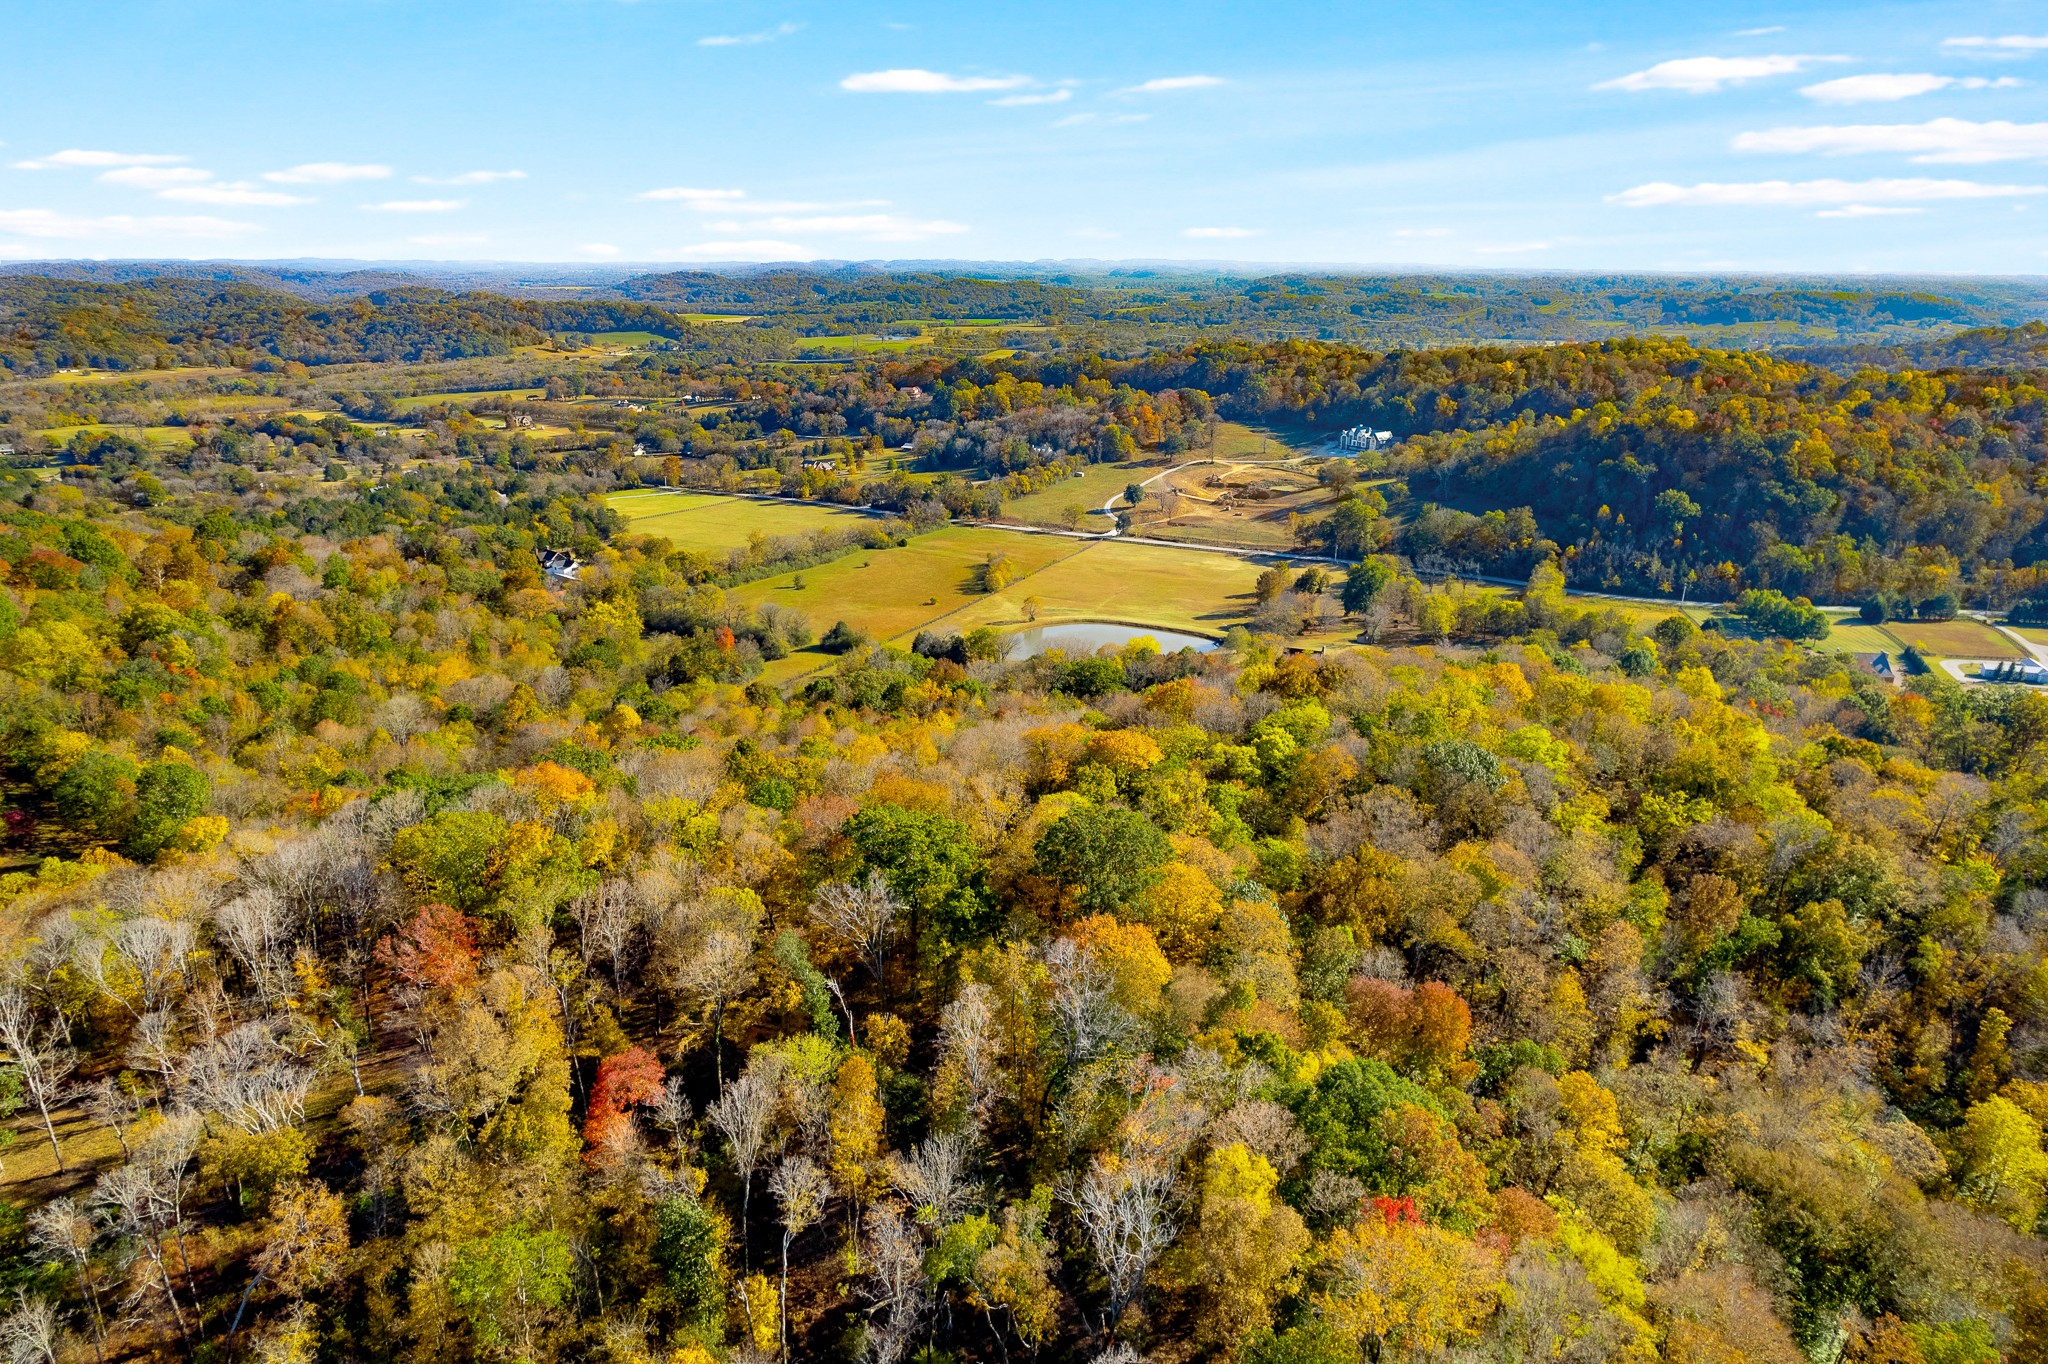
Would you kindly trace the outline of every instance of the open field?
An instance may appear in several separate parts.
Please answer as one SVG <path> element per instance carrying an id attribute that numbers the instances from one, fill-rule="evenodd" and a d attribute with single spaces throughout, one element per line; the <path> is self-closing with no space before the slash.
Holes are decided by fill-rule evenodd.
<path id="1" fill-rule="evenodd" d="M 692 324 L 711 325 L 746 322 L 754 319 L 754 315 L 699 313 L 681 313 L 684 320 Z"/>
<path id="2" fill-rule="evenodd" d="M 871 514 L 824 504 L 771 502 L 710 494 L 649 491 L 610 494 L 607 504 L 628 518 L 631 533 L 664 536 L 679 548 L 706 551 L 728 550 L 745 546 L 755 534 L 770 536 L 806 534 L 818 530 L 851 528 L 878 520 Z"/>
<path id="3" fill-rule="evenodd" d="M 1823 649 L 1842 652 L 1859 653 L 1886 652 L 1895 658 L 1903 652 L 1904 644 L 1882 627 L 1863 624 L 1851 617 L 1845 622 L 1838 621 L 1832 625 L 1828 637 L 1819 645 Z"/>
<path id="4" fill-rule="evenodd" d="M 1959 619 L 1945 622 L 1887 622 L 1884 629 L 1905 644 L 1912 645 L 1928 658 L 2017 658 L 2022 656 L 2020 648 L 2007 637 L 1988 627 L 1972 620 Z"/>
<path id="5" fill-rule="evenodd" d="M 403 410 L 421 406 L 444 403 L 460 404 L 483 399 L 506 399 L 516 401 L 536 401 L 544 396 L 544 390 L 531 388 L 509 389 L 426 394 L 393 398 L 394 405 Z"/>
<path id="6" fill-rule="evenodd" d="M 872 335 L 805 337 L 797 344 L 803 352 L 834 354 L 899 354 L 930 345 L 935 338 L 926 335 L 890 338 Z"/>
<path id="7" fill-rule="evenodd" d="M 1037 598 L 1040 624 L 1068 620 L 1109 620 L 1217 636 L 1244 619 L 1254 605 L 1253 586 L 1265 563 L 1239 556 L 1104 540 L 1080 542 L 1080 549 L 1002 592 L 980 597 L 943 624 L 950 630 L 966 630 L 980 625 L 1023 626 L 1023 600 Z M 1029 542 L 1039 537 L 1008 537 Z"/>
<path id="8" fill-rule="evenodd" d="M 1249 426 L 1241 423 L 1227 421 L 1219 424 L 1213 447 L 1200 447 L 1196 453 L 1202 456 L 1223 459 L 1279 460 L 1307 455 L 1313 447 L 1296 434 Z"/>
<path id="9" fill-rule="evenodd" d="M 1130 483 L 1141 483 L 1159 473 L 1165 466 L 1163 461 L 1156 459 L 1126 463 L 1089 465 L 1078 478 L 1064 480 L 1040 491 L 1007 501 L 1003 507 L 1003 518 L 1028 524 L 1065 526 L 1060 514 L 1068 505 L 1078 504 L 1090 513 L 1099 511 L 1108 499 L 1119 496 Z M 1084 529 L 1108 529 L 1107 519 L 1097 516 L 1083 523 Z"/>
<path id="10" fill-rule="evenodd" d="M 192 444 L 187 428 L 180 426 L 141 426 L 89 423 L 41 430 L 34 435 L 60 443 L 67 443 L 81 432 L 95 436 L 110 433 L 137 438 L 153 446 L 168 447 Z"/>
<path id="11" fill-rule="evenodd" d="M 1059 536 L 1032 536 L 974 527 L 950 527 L 913 539 L 908 546 L 853 554 L 826 564 L 734 588 L 732 597 L 751 603 L 769 602 L 806 613 L 820 634 L 840 619 L 878 640 L 907 644 L 920 628 L 992 599 L 978 588 L 976 568 L 994 554 L 1005 554 L 1024 575 L 995 598 L 1020 603 L 1026 595 L 1042 595 L 1033 584 L 1044 568 L 1081 551 L 1087 543 Z M 776 682 L 830 664 L 835 656 L 808 649 L 776 663 L 766 675 Z M 971 628 L 948 621 L 948 629 Z"/>
<path id="12" fill-rule="evenodd" d="M 635 349 L 647 347 L 668 339 L 655 333 L 638 330 L 572 334 L 588 338 L 589 348 L 600 349 Z M 555 333 L 556 342 L 561 345 L 571 333 Z"/>

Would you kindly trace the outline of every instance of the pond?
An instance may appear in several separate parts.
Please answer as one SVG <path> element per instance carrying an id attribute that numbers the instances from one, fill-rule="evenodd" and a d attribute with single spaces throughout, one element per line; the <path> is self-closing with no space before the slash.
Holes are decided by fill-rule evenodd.
<path id="1" fill-rule="evenodd" d="M 1162 652 L 1171 653 L 1187 648 L 1206 653 L 1218 647 L 1215 640 L 1175 631 L 1106 622 L 1075 621 L 1031 627 L 1009 637 L 1006 659 L 1014 661 L 1032 657 L 1052 649 L 1061 649 L 1074 656 L 1091 655 L 1105 645 L 1120 647 L 1137 638 L 1149 638 L 1157 642 Z"/>

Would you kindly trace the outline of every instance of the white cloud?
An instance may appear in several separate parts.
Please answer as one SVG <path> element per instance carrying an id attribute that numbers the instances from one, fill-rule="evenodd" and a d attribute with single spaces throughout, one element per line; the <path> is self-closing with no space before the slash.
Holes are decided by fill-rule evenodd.
<path id="1" fill-rule="evenodd" d="M 1051 104 L 1065 102 L 1071 98 L 1072 92 L 1066 88 L 1035 94 L 1022 94 L 1006 96 L 989 101 L 991 105 L 998 107 L 1014 107 Z"/>
<path id="2" fill-rule="evenodd" d="M 95 178 L 103 183 L 148 190 L 163 190 L 174 186 L 204 183 L 214 179 L 212 172 L 190 167 L 154 166 L 132 166 L 105 172 Z"/>
<path id="3" fill-rule="evenodd" d="M 1774 35 L 1785 31 L 1785 26 L 1781 25 L 1768 26 L 1746 29 L 1737 31 L 1735 36 L 1744 37 L 1754 37 Z"/>
<path id="4" fill-rule="evenodd" d="M 634 196 L 640 200 L 661 201 L 682 201 L 695 204 L 720 206 L 746 198 L 746 191 L 739 189 L 711 189 L 679 186 L 653 189 Z"/>
<path id="5" fill-rule="evenodd" d="M 440 213 L 458 210 L 466 206 L 467 201 L 458 199 L 426 199 L 422 200 L 391 200 L 373 204 L 363 204 L 362 208 L 369 211 L 401 213 Z"/>
<path id="6" fill-rule="evenodd" d="M 130 154 L 99 150 L 66 149 L 42 158 L 14 162 L 14 169 L 35 170 L 78 168 L 134 167 L 172 165 L 186 160 L 183 156 L 151 154 Z"/>
<path id="7" fill-rule="evenodd" d="M 1847 204 L 1839 208 L 1822 210 L 1814 216 L 1821 218 L 1835 218 L 1848 219 L 1919 214 L 1925 212 L 1925 208 L 1912 206 L 1889 206 L 1860 204 Z"/>
<path id="8" fill-rule="evenodd" d="M 2048 49 L 2048 36 L 2006 35 L 1997 37 L 1968 36 L 1945 39 L 1941 46 L 1970 55 L 1995 56 L 2001 57 L 2022 56 L 2034 51 Z"/>
<path id="9" fill-rule="evenodd" d="M 222 183 L 216 180 L 212 172 L 190 167 L 132 166 L 107 171 L 96 178 L 102 183 L 155 192 L 159 198 L 180 202 L 216 205 L 281 207 L 309 203 L 309 199 L 275 190 L 267 190 L 245 182 Z"/>
<path id="10" fill-rule="evenodd" d="M 1214 226 L 1186 227 L 1180 235 L 1193 239 L 1242 239 L 1259 235 L 1259 230 L 1240 227 Z"/>
<path id="11" fill-rule="evenodd" d="M 1875 153 L 1903 154 L 1920 163 L 1980 164 L 2008 160 L 2048 158 L 2048 123 L 2017 124 L 2006 121 L 1979 122 L 1943 117 L 1920 124 L 1886 124 L 1791 127 L 1741 133 L 1732 142 L 1737 151 L 1791 154 L 1853 155 Z"/>
<path id="12" fill-rule="evenodd" d="M 257 225 L 204 216 L 152 216 L 112 215 L 97 217 L 71 217 L 43 209 L 0 210 L 0 231 L 38 238 L 59 239 L 160 236 L 199 238 L 235 237 L 261 231 Z"/>
<path id="13" fill-rule="evenodd" d="M 1803 87 L 1800 93 L 1818 102 L 1838 104 L 1895 101 L 1949 88 L 1972 90 L 2016 88 L 2024 83 L 2015 78 L 2005 77 L 1994 80 L 1981 77 L 1958 78 L 1927 73 L 1875 73 L 1835 79 Z"/>
<path id="14" fill-rule="evenodd" d="M 1117 240 L 1121 238 L 1121 234 L 1112 230 L 1096 227 L 1080 227 L 1070 231 L 1068 235 L 1075 238 L 1087 240 Z"/>
<path id="15" fill-rule="evenodd" d="M 377 164 L 352 164 L 333 162 L 304 163 L 287 169 L 264 173 L 262 178 L 274 183 L 297 184 L 333 184 L 353 181 L 388 178 L 393 172 L 389 166 Z"/>
<path id="16" fill-rule="evenodd" d="M 415 183 L 452 186 L 478 185 L 527 178 L 527 173 L 522 170 L 514 169 L 505 171 L 487 170 L 475 170 L 444 178 L 421 176 L 412 177 Z"/>
<path id="17" fill-rule="evenodd" d="M 1107 121 L 1111 124 L 1129 124 L 1145 122 L 1150 120 L 1152 115 L 1148 113 L 1125 113 L 1111 116 Z"/>
<path id="18" fill-rule="evenodd" d="M 491 240 L 488 236 L 477 234 L 436 234 L 410 237 L 408 241 L 414 244 L 432 246 L 486 245 Z"/>
<path id="19" fill-rule="evenodd" d="M 735 35 L 710 35 L 696 39 L 696 45 L 704 47 L 723 47 L 756 45 L 774 41 L 778 38 L 791 35 L 801 27 L 797 24 L 785 22 L 772 29 L 751 33 Z"/>
<path id="20" fill-rule="evenodd" d="M 1027 77 L 956 76 L 928 70 L 912 68 L 851 74 L 840 82 L 841 89 L 858 93 L 967 93 L 1014 89 L 1030 84 Z"/>
<path id="21" fill-rule="evenodd" d="M 1530 242 L 1524 243 L 1478 246 L 1472 248 L 1475 254 L 1484 255 L 1517 255 L 1545 251 L 1551 249 L 1551 244 L 1547 242 Z"/>
<path id="22" fill-rule="evenodd" d="M 1780 180 L 1728 183 L 1705 183 L 1683 186 L 1667 182 L 1651 182 L 1606 197 L 1608 202 L 1635 208 L 1671 206 L 1819 207 L 2014 197 L 2048 193 L 2048 186 L 1979 183 L 1970 181 L 1905 178 L 1852 181 L 1829 179 L 1795 182 Z"/>
<path id="23" fill-rule="evenodd" d="M 1755 57 L 1701 57 L 1670 60 L 1593 86 L 1595 90 L 1619 90 L 1635 92 L 1655 90 L 1675 90 L 1698 94 L 1719 92 L 1724 86 L 1773 76 L 1797 73 L 1817 63 L 1847 60 L 1841 57 L 1775 54 Z"/>
<path id="24" fill-rule="evenodd" d="M 243 182 L 232 182 L 173 187 L 160 191 L 158 197 L 173 201 L 229 206 L 285 207 L 313 203 L 312 199 L 278 191 L 268 190 Z"/>
<path id="25" fill-rule="evenodd" d="M 1057 127 L 1069 127 L 1078 126 L 1095 121 L 1099 115 L 1093 112 L 1080 112 L 1056 119 L 1052 126 Z"/>
<path id="26" fill-rule="evenodd" d="M 679 248 L 670 254 L 684 259 L 717 260 L 813 260 L 817 253 L 809 248 L 796 243 L 768 239 L 709 241 Z"/>
<path id="27" fill-rule="evenodd" d="M 1157 78 L 1123 89 L 1117 93 L 1134 94 L 1172 93 L 1182 91 L 1217 87 L 1226 83 L 1223 79 L 1212 75 L 1194 74 L 1182 76 Z"/>
<path id="28" fill-rule="evenodd" d="M 605 258 L 615 257 L 621 254 L 619 246 L 606 243 L 586 243 L 576 249 L 587 255 Z"/>
<path id="29" fill-rule="evenodd" d="M 1443 227 L 1430 227 L 1426 228 L 1410 228 L 1396 229 L 1390 234 L 1394 237 L 1402 239 L 1441 238 L 1454 235 L 1454 229 Z"/>

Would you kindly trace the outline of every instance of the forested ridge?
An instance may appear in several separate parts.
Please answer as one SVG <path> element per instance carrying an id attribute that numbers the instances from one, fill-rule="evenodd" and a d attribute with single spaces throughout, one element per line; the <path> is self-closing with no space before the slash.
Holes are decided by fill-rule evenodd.
<path id="1" fill-rule="evenodd" d="M 68 367 L 139 369 L 160 364 L 244 364 L 265 358 L 313 364 L 432 361 L 504 353 L 562 332 L 651 332 L 700 358 L 761 359 L 802 355 L 810 338 L 966 321 L 1054 327 L 1075 343 L 1127 356 L 1204 337 L 1341 340 L 1382 347 L 1501 341 L 1589 341 L 1621 333 L 1669 331 L 1743 346 L 1887 346 L 1916 355 L 1963 328 L 2020 324 L 2040 313 L 2043 297 L 2024 283 L 1932 281 L 1921 287 L 1827 287 L 1823 282 L 1636 277 L 1287 274 L 1241 277 L 1128 270 L 1044 273 L 782 267 L 726 273 L 690 271 L 568 286 L 532 284 L 472 270 L 436 274 L 189 265 L 150 275 L 129 263 L 38 276 L 19 266 L 0 273 L 0 365 L 32 374 Z M 741 326 L 696 327 L 688 315 L 707 312 L 751 319 Z"/>
<path id="2" fill-rule="evenodd" d="M 1325 655 L 1290 652 L 1255 619 L 1206 655 L 1147 646 L 1006 662 L 993 628 L 892 647 L 727 590 L 771 545 L 718 557 L 631 532 L 601 499 L 643 461 L 736 462 L 738 425 L 857 452 L 908 429 L 935 463 L 1093 458 L 1201 441 L 1218 410 L 1331 422 L 1415 411 L 1391 460 L 1421 489 L 1441 464 L 1508 491 L 1531 461 L 1604 479 L 1675 479 L 1715 536 L 1722 459 L 1830 491 L 1989 482 L 2001 504 L 2038 496 L 2040 399 L 2027 372 L 1870 375 L 1651 342 L 1381 355 L 1316 344 L 1201 346 L 1135 361 L 1019 356 L 762 376 L 680 375 L 662 354 L 627 362 L 721 394 L 719 421 L 640 412 L 587 448 L 552 448 L 450 411 L 427 445 L 330 417 L 219 423 L 186 454 L 87 442 L 53 481 L 9 469 L 0 498 L 0 709 L 9 872 L 0 874 L 1 1340 L 17 1359 L 734 1361 L 954 1359 L 1987 1364 L 2048 1353 L 2048 975 L 2048 697 L 1924 676 L 1894 689 L 1835 652 L 1578 607 L 1550 553 L 1469 637 L 1381 557 L 1380 511 L 1358 492 L 1343 609 L 1412 592 L 1414 627 Z M 861 542 L 879 551 L 981 508 L 984 484 L 869 474 L 902 508 Z M 824 635 L 839 652 L 815 674 L 771 684 L 763 666 Z M 800 493 L 839 484 L 771 446 Z M 549 546 L 583 559 L 574 582 L 542 575 Z"/>

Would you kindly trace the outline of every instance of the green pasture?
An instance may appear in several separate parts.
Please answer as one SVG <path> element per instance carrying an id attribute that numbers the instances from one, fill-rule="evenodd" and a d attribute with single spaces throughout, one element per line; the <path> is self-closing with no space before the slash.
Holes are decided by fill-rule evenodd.
<path id="1" fill-rule="evenodd" d="M 855 528 L 879 520 L 871 514 L 820 503 L 771 502 L 730 496 L 648 490 L 610 494 L 606 503 L 627 518 L 630 533 L 662 536 L 681 549 L 715 552 L 744 547 L 757 534 L 771 537 L 807 534 L 818 530 Z"/>

